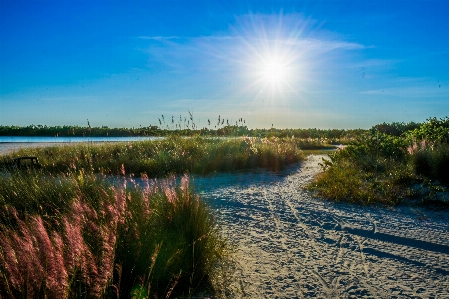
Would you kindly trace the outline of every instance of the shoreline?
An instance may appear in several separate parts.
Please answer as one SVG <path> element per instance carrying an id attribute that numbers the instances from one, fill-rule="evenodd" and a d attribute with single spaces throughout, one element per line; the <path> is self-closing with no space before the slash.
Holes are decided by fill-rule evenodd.
<path id="1" fill-rule="evenodd" d="M 11 153 L 11 152 L 19 150 L 23 148 L 36 148 L 40 147 L 61 146 L 68 146 L 76 144 L 80 144 L 83 142 L 0 142 L 0 156 L 2 155 Z M 98 142 L 93 142 L 96 143 Z"/>

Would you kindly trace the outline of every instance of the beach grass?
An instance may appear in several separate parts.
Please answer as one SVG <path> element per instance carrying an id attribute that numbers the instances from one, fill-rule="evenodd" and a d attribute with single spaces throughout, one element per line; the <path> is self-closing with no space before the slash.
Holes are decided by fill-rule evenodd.
<path id="1" fill-rule="evenodd" d="M 173 295 L 193 296 L 197 292 L 206 290 L 213 294 L 215 273 L 229 252 L 226 241 L 221 235 L 210 209 L 194 192 L 187 175 L 179 179 L 172 177 L 156 181 L 143 176 L 141 185 L 137 185 L 132 179 L 123 175 L 115 178 L 114 184 L 102 175 L 85 174 L 82 170 L 63 176 L 19 173 L 2 177 L 0 183 L 0 295 L 5 298 L 129 298 L 134 296 L 140 298 L 169 297 Z"/>
<path id="2" fill-rule="evenodd" d="M 194 193 L 187 173 L 204 174 L 215 172 L 246 170 L 260 168 L 277 171 L 304 159 L 297 140 L 273 138 L 223 138 L 219 139 L 170 137 L 163 140 L 121 143 L 87 144 L 23 149 L 1 157 L 4 171 L 0 178 L 0 281 L 1 297 L 41 297 L 144 298 L 180 296 L 191 297 L 199 293 L 217 294 L 217 284 L 223 284 L 224 266 L 231 259 L 230 246 L 221 234 L 210 208 Z M 9 171 L 10 161 L 17 156 L 37 156 L 43 168 Z M 139 176 L 139 185 L 134 179 Z"/>
<path id="3" fill-rule="evenodd" d="M 303 143 L 293 139 L 265 138 L 213 138 L 195 137 L 187 138 L 172 136 L 162 140 L 119 143 L 94 143 L 72 144 L 68 146 L 56 146 L 41 148 L 28 148 L 19 150 L 0 157 L 0 167 L 6 168 L 15 157 L 26 156 L 37 156 L 42 166 L 42 171 L 46 173 L 59 173 L 82 169 L 86 172 L 92 173 L 119 174 L 123 164 L 127 173 L 132 173 L 138 176 L 145 174 L 150 177 L 161 177 L 173 174 L 181 174 L 185 173 L 204 174 L 212 172 L 220 172 L 252 169 L 258 167 L 274 171 L 281 170 L 290 164 L 299 162 L 303 157 L 300 147 Z"/>

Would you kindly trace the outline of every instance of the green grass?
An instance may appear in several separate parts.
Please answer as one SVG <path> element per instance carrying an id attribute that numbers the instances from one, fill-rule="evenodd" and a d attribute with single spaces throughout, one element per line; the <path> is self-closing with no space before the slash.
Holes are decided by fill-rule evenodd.
<path id="1" fill-rule="evenodd" d="M 325 155 L 332 154 L 332 153 L 337 150 L 335 148 L 331 149 L 308 149 L 302 150 L 302 152 L 305 156 L 312 155 Z"/>
<path id="2" fill-rule="evenodd" d="M 139 298 L 181 296 L 191 297 L 199 292 L 218 293 L 223 288 L 224 266 L 230 259 L 230 247 L 221 235 L 210 209 L 193 191 L 186 174 L 178 180 L 174 175 L 188 173 L 205 174 L 217 171 L 247 170 L 258 167 L 274 171 L 278 171 L 303 159 L 298 140 L 271 138 L 243 138 L 225 139 L 169 137 L 163 140 L 126 143 L 83 144 L 19 150 L 1 158 L 0 164 L 5 170 L 0 179 L 0 297 L 63 297 Z M 8 172 L 8 163 L 17 156 L 37 156 L 43 167 L 39 170 Z M 138 187 L 125 173 L 140 176 L 145 185 Z M 164 177 L 156 182 L 147 177 Z M 109 176 L 116 175 L 116 182 Z"/>
<path id="3" fill-rule="evenodd" d="M 52 176 L 36 174 L 16 174 L 0 177 L 0 296 L 7 298 L 87 297 L 100 298 L 129 298 L 133 294 L 141 298 L 173 296 L 177 295 L 190 296 L 201 290 L 214 291 L 214 277 L 218 276 L 219 265 L 225 261 L 229 251 L 227 244 L 221 235 L 211 211 L 192 190 L 187 175 L 178 182 L 174 177 L 157 182 L 144 178 L 144 187 L 135 186 L 132 180 L 120 176 L 118 186 L 111 185 L 104 177 L 78 171 L 64 176 Z"/>
<path id="4" fill-rule="evenodd" d="M 354 203 L 367 204 L 381 203 L 388 205 L 395 205 L 405 198 L 413 195 L 413 189 L 409 184 L 416 181 L 415 176 L 401 165 L 390 160 L 391 167 L 385 168 L 380 172 L 368 171 L 361 165 L 350 161 L 341 161 L 335 163 L 324 172 L 319 175 L 315 179 L 309 186 L 309 189 L 316 191 L 319 196 L 336 201 L 346 201 Z"/>
<path id="5" fill-rule="evenodd" d="M 198 174 L 252 169 L 258 167 L 274 171 L 278 171 L 289 165 L 300 161 L 303 157 L 296 141 L 291 139 L 265 138 L 259 140 L 255 138 L 218 139 L 197 137 L 188 138 L 174 137 L 169 137 L 163 140 L 133 142 L 125 143 L 85 144 L 40 148 L 22 149 L 5 156 L 0 156 L 0 167 L 7 167 L 14 157 L 27 156 L 37 156 L 45 173 L 54 173 L 69 172 L 82 169 L 86 172 L 92 173 L 119 174 L 123 164 L 127 173 L 132 173 L 138 176 L 144 174 L 150 177 L 159 177 L 171 174 L 182 174 L 187 172 Z"/>

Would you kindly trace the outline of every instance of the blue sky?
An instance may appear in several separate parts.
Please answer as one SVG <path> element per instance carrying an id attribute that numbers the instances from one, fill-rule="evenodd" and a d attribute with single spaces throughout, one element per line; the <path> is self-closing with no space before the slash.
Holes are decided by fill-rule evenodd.
<path id="1" fill-rule="evenodd" d="M 87 118 L 92 126 L 129 127 L 156 125 L 161 116 L 187 117 L 190 110 L 198 126 L 207 128 L 207 119 L 215 124 L 219 115 L 234 122 L 243 117 L 250 128 L 310 128 L 368 128 L 381 122 L 424 121 L 427 117 L 449 117 L 449 1 L 422 1 L 335 1 L 76 1 L 0 1 L 0 125 L 87 125 Z"/>

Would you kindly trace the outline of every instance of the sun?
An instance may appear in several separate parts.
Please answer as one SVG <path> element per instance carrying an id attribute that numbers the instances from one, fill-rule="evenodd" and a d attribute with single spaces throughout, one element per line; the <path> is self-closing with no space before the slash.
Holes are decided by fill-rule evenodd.
<path id="1" fill-rule="evenodd" d="M 292 77 L 292 64 L 287 55 L 281 55 L 284 53 L 278 53 L 271 51 L 267 51 L 259 53 L 259 54 L 254 64 L 255 68 L 255 84 L 259 86 L 259 90 L 275 95 L 282 93 L 289 89 Z"/>
<path id="2" fill-rule="evenodd" d="M 279 58 L 269 58 L 262 62 L 261 71 L 261 76 L 263 80 L 267 83 L 278 83 L 285 82 L 288 77 L 288 65 Z"/>
<path id="3" fill-rule="evenodd" d="M 295 17 L 285 16 L 281 13 L 270 16 L 251 15 L 235 27 L 236 37 L 232 40 L 235 44 L 231 51 L 226 51 L 223 56 L 238 67 L 236 74 L 239 81 L 238 93 L 247 96 L 252 96 L 256 104 L 272 105 L 287 104 L 294 99 L 300 97 L 303 90 L 305 90 L 310 79 L 308 66 L 312 63 L 306 59 L 311 40 L 303 37 L 304 30 L 308 28 L 307 22 Z"/>

